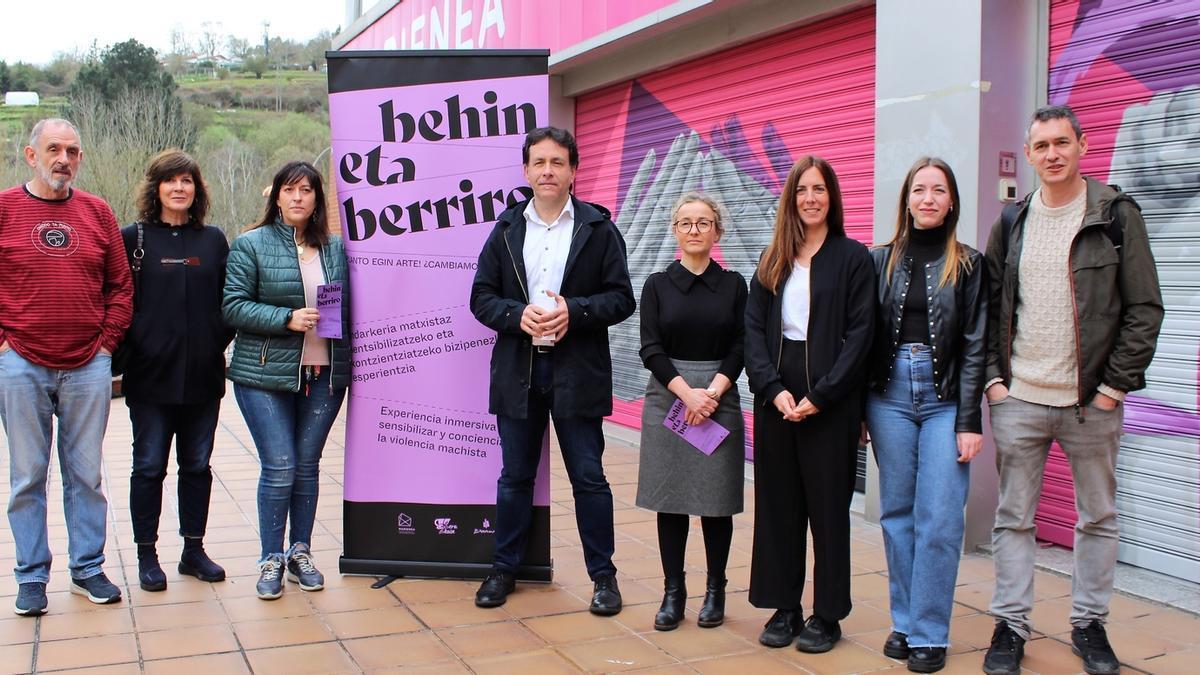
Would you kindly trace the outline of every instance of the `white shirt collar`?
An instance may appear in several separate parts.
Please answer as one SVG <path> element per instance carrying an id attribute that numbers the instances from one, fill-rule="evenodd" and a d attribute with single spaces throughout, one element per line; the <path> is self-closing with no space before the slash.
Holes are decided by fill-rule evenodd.
<path id="1" fill-rule="evenodd" d="M 524 215 L 527 221 L 545 227 L 552 227 L 558 223 L 567 222 L 573 223 L 573 200 L 569 197 L 561 212 L 553 221 L 549 222 L 542 220 L 535 207 L 534 200 L 530 200 L 524 212 Z"/>

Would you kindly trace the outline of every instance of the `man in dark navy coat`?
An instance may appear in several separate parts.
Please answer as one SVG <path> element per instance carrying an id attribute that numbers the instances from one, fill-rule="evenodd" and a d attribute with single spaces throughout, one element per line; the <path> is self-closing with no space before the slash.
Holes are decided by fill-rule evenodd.
<path id="1" fill-rule="evenodd" d="M 492 355 L 489 411 L 496 415 L 504 462 L 497 487 L 496 547 L 492 572 L 477 591 L 475 602 L 480 607 L 499 607 L 513 590 L 532 517 L 534 483 L 544 435 L 551 414 L 574 495 L 576 517 L 588 572 L 595 585 L 590 611 L 609 616 L 621 611 L 621 598 L 615 577 L 612 494 L 601 464 L 604 442 L 601 420 L 612 412 L 612 370 L 607 328 L 631 316 L 636 305 L 627 268 L 625 242 L 605 208 L 575 199 L 570 192 L 579 160 L 575 138 L 566 130 L 543 126 L 528 133 L 521 153 L 525 174 L 534 196 L 502 213 L 481 252 L 471 294 L 471 311 L 480 322 L 498 332 Z"/>

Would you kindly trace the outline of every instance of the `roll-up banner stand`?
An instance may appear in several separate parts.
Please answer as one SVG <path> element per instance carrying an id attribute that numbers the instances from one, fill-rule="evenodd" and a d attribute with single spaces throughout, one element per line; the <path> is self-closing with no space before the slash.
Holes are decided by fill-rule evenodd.
<path id="1" fill-rule="evenodd" d="M 469 310 L 469 294 L 480 249 L 502 210 L 533 195 L 522 173 L 521 149 L 526 131 L 548 124 L 548 50 L 347 51 L 327 53 L 334 176 L 350 273 L 353 362 L 348 408 L 344 479 L 344 551 L 339 564 L 342 573 L 432 577 L 482 578 L 490 571 L 494 546 L 496 483 L 502 464 L 495 418 L 487 410 L 493 332 L 477 322 Z M 533 521 L 519 580 L 551 581 L 548 440 L 544 445 L 535 489 Z"/>

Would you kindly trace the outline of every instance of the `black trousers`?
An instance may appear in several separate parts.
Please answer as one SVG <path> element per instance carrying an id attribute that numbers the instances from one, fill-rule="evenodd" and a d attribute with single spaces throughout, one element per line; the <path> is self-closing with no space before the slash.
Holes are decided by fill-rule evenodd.
<path id="1" fill-rule="evenodd" d="M 855 479 L 856 453 L 862 413 L 859 393 L 799 422 L 785 421 L 772 402 L 756 397 L 754 424 L 755 517 L 749 602 L 759 608 L 800 609 L 806 574 L 806 533 L 811 528 L 813 540 L 813 614 L 836 622 L 850 613 L 850 532 L 849 509 Z M 808 391 L 805 343 L 785 340 L 781 360 L 781 375 L 785 386 L 798 403 Z"/>
<path id="2" fill-rule="evenodd" d="M 193 405 L 180 405 L 130 402 L 127 398 L 133 434 L 133 463 L 130 484 L 130 508 L 135 543 L 152 543 L 157 541 L 162 502 L 162 489 L 168 466 L 169 452 L 174 439 L 178 466 L 178 505 L 181 537 L 204 538 L 208 516 L 212 478 L 210 464 L 221 399 Z"/>

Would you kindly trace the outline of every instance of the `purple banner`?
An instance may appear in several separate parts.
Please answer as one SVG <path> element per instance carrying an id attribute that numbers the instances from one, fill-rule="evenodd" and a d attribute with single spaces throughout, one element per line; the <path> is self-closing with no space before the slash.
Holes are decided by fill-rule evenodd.
<path id="1" fill-rule="evenodd" d="M 532 194 L 522 174 L 521 149 L 526 131 L 549 123 L 546 74 L 341 91 L 330 95 L 333 156 L 343 234 L 350 266 L 350 292 L 353 359 L 346 438 L 344 498 L 348 504 L 398 505 L 396 522 L 389 526 L 401 546 L 426 529 L 440 547 L 453 537 L 474 537 L 473 544 L 456 550 L 486 551 L 486 559 L 447 562 L 490 562 L 490 527 L 502 457 L 494 417 L 487 412 L 491 352 L 496 334 L 476 321 L 467 306 L 478 254 L 501 211 Z M 549 505 L 549 471 L 545 449 L 535 491 L 535 506 Z M 457 515 L 453 531 L 444 525 L 453 514 L 442 507 L 489 506 L 478 515 Z M 481 61 L 505 57 L 464 54 L 461 59 L 478 73 Z M 403 551 L 405 558 L 428 560 L 438 558 L 437 552 Z M 340 64 L 330 59 L 331 91 Z M 414 513 L 429 513 L 429 523 L 414 520 Z M 393 57 L 400 60 L 420 58 L 411 52 Z M 355 557 L 348 535 L 346 558 Z M 348 509 L 346 530 L 353 530 Z"/>

